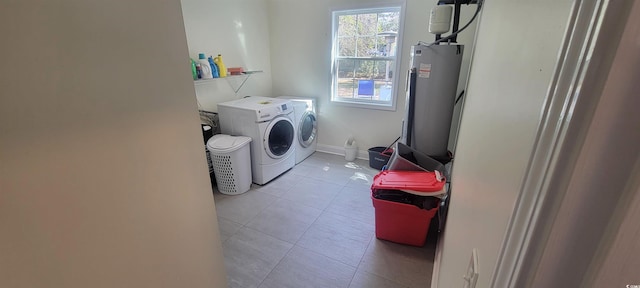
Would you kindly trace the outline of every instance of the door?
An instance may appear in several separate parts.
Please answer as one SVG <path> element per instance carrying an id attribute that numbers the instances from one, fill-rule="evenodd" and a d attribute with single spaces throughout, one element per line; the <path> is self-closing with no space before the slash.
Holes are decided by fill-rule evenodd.
<path id="1" fill-rule="evenodd" d="M 270 157 L 275 159 L 283 157 L 291 150 L 295 133 L 293 123 L 290 119 L 284 116 L 280 116 L 272 119 L 265 131 L 263 142 L 265 151 Z"/>
<path id="2" fill-rule="evenodd" d="M 314 112 L 309 110 L 304 113 L 299 121 L 298 126 L 298 140 L 301 146 L 305 148 L 309 147 L 315 139 L 317 134 L 317 121 L 316 116 Z"/>

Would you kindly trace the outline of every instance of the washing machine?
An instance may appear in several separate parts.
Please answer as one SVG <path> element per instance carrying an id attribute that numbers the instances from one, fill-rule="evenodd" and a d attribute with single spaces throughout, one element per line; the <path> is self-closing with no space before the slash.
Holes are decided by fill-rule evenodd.
<path id="1" fill-rule="evenodd" d="M 292 96 L 280 96 L 277 98 L 291 100 L 294 108 L 294 128 L 296 132 L 295 151 L 295 161 L 297 165 L 316 151 L 317 143 L 317 136 L 318 130 L 315 99 Z"/>
<path id="2" fill-rule="evenodd" d="M 266 97 L 252 96 L 217 104 L 220 124 L 222 134 L 237 136 L 247 136 L 252 138 L 250 149 L 251 153 L 252 179 L 255 184 L 263 185 L 295 166 L 295 126 L 293 121 L 294 111 L 291 100 Z"/>

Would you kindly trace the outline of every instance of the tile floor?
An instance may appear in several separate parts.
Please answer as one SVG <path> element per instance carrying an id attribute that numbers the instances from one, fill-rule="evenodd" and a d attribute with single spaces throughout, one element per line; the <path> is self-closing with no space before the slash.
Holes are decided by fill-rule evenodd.
<path id="1" fill-rule="evenodd" d="M 234 196 L 223 195 L 213 189 L 222 240 L 229 287 L 236 288 L 260 287 L 264 288 L 341 287 L 393 288 L 400 287 L 430 287 L 437 234 L 431 231 L 425 247 L 412 247 L 375 239 L 374 209 L 370 197 L 370 187 L 372 178 L 378 171 L 369 167 L 368 162 L 361 160 L 349 163 L 341 156 L 317 152 L 288 172 L 264 186 L 253 185 L 250 191 Z"/>

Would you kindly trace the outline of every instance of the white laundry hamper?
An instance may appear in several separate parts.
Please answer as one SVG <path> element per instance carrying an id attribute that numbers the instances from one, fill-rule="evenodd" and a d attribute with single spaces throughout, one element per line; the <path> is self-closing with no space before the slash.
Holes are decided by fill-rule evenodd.
<path id="1" fill-rule="evenodd" d="M 231 195 L 236 195 L 241 194 L 249 190 L 252 182 L 251 166 L 250 147 L 251 138 L 243 136 L 234 136 L 219 134 L 210 138 L 207 143 L 207 147 L 210 152 L 215 177 L 219 191 L 224 194 Z"/>

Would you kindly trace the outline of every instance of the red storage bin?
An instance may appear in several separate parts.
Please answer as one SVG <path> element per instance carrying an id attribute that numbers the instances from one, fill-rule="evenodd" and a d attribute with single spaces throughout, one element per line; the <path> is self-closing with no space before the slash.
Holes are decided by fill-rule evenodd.
<path id="1" fill-rule="evenodd" d="M 371 197 L 375 211 L 375 224 L 376 238 L 414 246 L 423 246 L 426 240 L 431 220 L 436 214 L 438 210 L 438 205 L 431 209 L 427 210 L 412 204 L 408 204 L 375 198 L 374 195 L 378 190 L 411 190 L 413 195 L 436 196 L 443 193 L 444 179 L 441 179 L 435 172 L 383 171 L 374 177 L 374 182 L 372 186 L 372 193 Z"/>
<path id="2" fill-rule="evenodd" d="M 377 199 L 372 196 L 373 204 L 375 211 L 375 228 L 376 238 L 393 242 L 415 246 L 423 246 L 425 243 L 431 220 L 437 212 L 437 207 L 430 210 L 421 209 L 413 205 Z"/>

